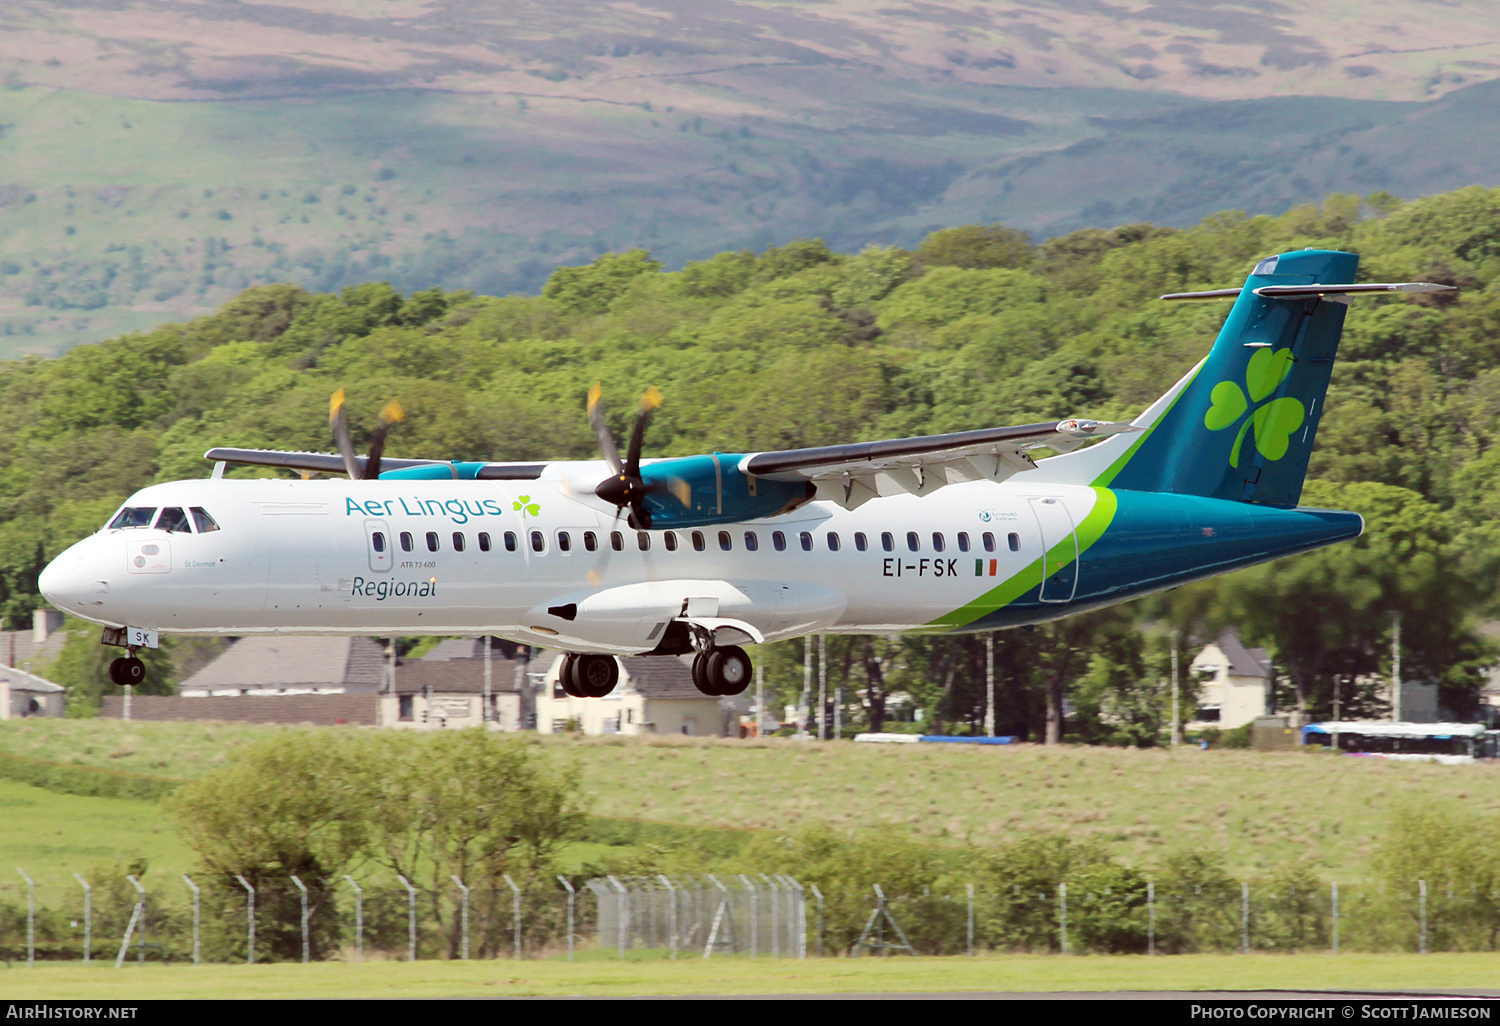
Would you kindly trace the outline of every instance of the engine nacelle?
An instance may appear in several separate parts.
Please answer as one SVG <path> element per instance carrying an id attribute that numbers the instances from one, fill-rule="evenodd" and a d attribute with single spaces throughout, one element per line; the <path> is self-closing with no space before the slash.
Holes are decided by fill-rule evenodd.
<path id="1" fill-rule="evenodd" d="M 641 478 L 653 489 L 643 502 L 656 529 L 685 528 L 743 521 L 787 512 L 813 499 L 816 487 L 805 481 L 778 481 L 746 475 L 738 469 L 743 455 L 716 452 L 712 454 L 660 460 L 641 464 Z"/>

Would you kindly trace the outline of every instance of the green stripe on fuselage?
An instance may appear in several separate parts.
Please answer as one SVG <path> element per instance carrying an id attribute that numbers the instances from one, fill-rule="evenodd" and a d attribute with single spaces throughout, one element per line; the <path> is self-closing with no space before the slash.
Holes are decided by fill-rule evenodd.
<path id="1" fill-rule="evenodd" d="M 1171 414 L 1173 409 L 1186 393 L 1201 370 L 1201 365 L 1189 380 L 1150 426 L 1136 438 L 1129 448 L 1122 455 L 1091 483 L 1094 487 L 1107 488 L 1139 449 Z"/>
<path id="2" fill-rule="evenodd" d="M 947 629 L 962 627 L 996 611 L 1042 584 L 1044 557 L 1039 558 L 992 589 L 955 610 L 927 623 L 928 628 Z M 1112 490 L 1095 486 L 1096 504 L 1076 530 L 1078 569 L 1079 574 L 1084 553 L 1101 538 L 1114 518 L 1118 507 L 1118 501 Z M 1073 539 L 1068 537 L 1054 546 L 1045 554 L 1047 562 L 1060 566 L 1066 562 L 1063 557 L 1072 557 Z"/>

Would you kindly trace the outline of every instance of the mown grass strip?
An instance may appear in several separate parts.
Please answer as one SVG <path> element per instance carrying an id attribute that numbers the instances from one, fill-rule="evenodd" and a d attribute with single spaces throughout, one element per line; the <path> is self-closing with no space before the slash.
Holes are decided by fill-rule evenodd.
<path id="1" fill-rule="evenodd" d="M 181 785 L 182 781 L 170 778 L 41 760 L 0 752 L 0 779 L 6 779 L 61 793 L 92 797 L 156 800 L 164 797 Z"/>

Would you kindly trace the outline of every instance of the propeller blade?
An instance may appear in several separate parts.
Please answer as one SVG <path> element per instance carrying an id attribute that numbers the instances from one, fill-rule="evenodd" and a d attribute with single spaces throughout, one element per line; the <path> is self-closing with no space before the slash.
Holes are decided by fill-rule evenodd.
<path id="1" fill-rule="evenodd" d="M 588 414 L 590 422 L 606 461 L 609 465 L 612 472 L 617 475 L 622 472 L 622 464 L 618 448 L 605 421 L 600 401 L 602 394 L 602 386 L 597 382 L 588 392 Z"/>
<path id="2" fill-rule="evenodd" d="M 361 475 L 359 465 L 350 436 L 345 408 L 345 391 L 341 388 L 330 397 L 330 425 L 348 476 L 352 480 L 359 479 Z"/>
<path id="3" fill-rule="evenodd" d="M 378 479 L 387 432 L 392 425 L 404 419 L 404 410 L 397 401 L 392 399 L 381 412 L 378 425 L 373 438 L 369 455 L 363 476 L 366 480 Z"/>
<path id="4" fill-rule="evenodd" d="M 638 414 L 630 438 L 624 472 L 631 477 L 639 479 L 639 462 L 645 429 L 651 416 L 657 408 L 661 406 L 663 400 L 660 392 L 653 385 L 643 394 Z"/>

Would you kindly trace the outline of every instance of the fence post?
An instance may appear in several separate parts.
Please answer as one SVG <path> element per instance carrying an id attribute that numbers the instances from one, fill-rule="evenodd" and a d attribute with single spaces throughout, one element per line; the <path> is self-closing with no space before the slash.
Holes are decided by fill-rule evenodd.
<path id="1" fill-rule="evenodd" d="M 132 934 L 138 921 L 141 928 L 141 937 L 139 953 L 139 961 L 143 964 L 145 960 L 145 927 L 144 918 L 145 890 L 132 874 L 125 877 L 138 892 L 139 897 L 128 925 L 116 963 L 116 968 L 120 968 L 127 953 Z"/>
<path id="2" fill-rule="evenodd" d="M 1334 880 L 1331 885 L 1332 891 L 1332 939 L 1333 951 L 1335 955 L 1339 954 L 1339 907 L 1338 884 Z"/>
<path id="3" fill-rule="evenodd" d="M 671 903 L 669 922 L 670 935 L 669 939 L 670 949 L 670 957 L 673 961 L 677 958 L 678 936 L 678 923 L 677 894 L 674 886 L 665 874 L 659 874 L 657 878 L 668 890 Z"/>
<path id="4" fill-rule="evenodd" d="M 758 891 L 745 874 L 739 874 L 739 878 L 743 885 L 750 892 L 750 954 L 752 958 L 758 957 Z"/>
<path id="5" fill-rule="evenodd" d="M 1147 880 L 1148 927 L 1148 955 L 1155 956 L 1155 917 L 1154 880 Z"/>
<path id="6" fill-rule="evenodd" d="M 775 958 L 779 957 L 780 943 L 778 924 L 779 899 L 778 884 L 765 874 L 758 874 L 765 883 L 769 892 L 771 949 L 771 957 Z"/>
<path id="7" fill-rule="evenodd" d="M 970 957 L 974 957 L 974 898 L 975 890 L 973 882 L 966 885 L 967 903 L 967 952 Z"/>
<path id="8" fill-rule="evenodd" d="M 817 901 L 817 954 L 819 958 L 824 957 L 824 898 L 817 885 L 815 883 L 810 884 Z"/>
<path id="9" fill-rule="evenodd" d="M 1425 880 L 1419 880 L 1419 953 L 1425 955 L 1427 951 L 1427 922 L 1426 907 L 1427 889 Z"/>
<path id="10" fill-rule="evenodd" d="M 27 967 L 32 968 L 34 964 L 34 923 L 35 919 L 34 880 L 22 869 L 17 866 L 17 871 L 25 880 L 28 886 L 27 944 Z"/>
<path id="11" fill-rule="evenodd" d="M 1058 887 L 1061 954 L 1068 954 L 1067 923 L 1067 897 L 1066 882 L 1061 882 Z"/>
<path id="12" fill-rule="evenodd" d="M 91 957 L 91 885 L 75 871 L 74 876 L 83 887 L 85 896 L 84 909 L 84 933 L 85 931 L 83 958 L 84 963 L 89 964 Z"/>
<path id="13" fill-rule="evenodd" d="M 461 959 L 467 961 L 469 958 L 469 888 L 455 875 L 450 875 L 450 880 L 461 890 Z"/>
<path id="14" fill-rule="evenodd" d="M 568 879 L 560 874 L 556 877 L 567 891 L 567 925 L 568 961 L 574 961 L 574 915 L 575 891 Z"/>
<path id="15" fill-rule="evenodd" d="M 617 912 L 617 933 L 618 955 L 619 959 L 624 960 L 628 928 L 627 924 L 628 908 L 626 897 L 626 889 L 615 876 L 611 875 L 606 878 L 616 890 Z"/>
<path id="16" fill-rule="evenodd" d="M 1249 940 L 1249 895 L 1248 882 L 1242 882 L 1242 954 L 1248 954 L 1250 949 Z"/>
<path id="17" fill-rule="evenodd" d="M 309 963 L 309 928 L 308 895 L 307 889 L 297 875 L 291 875 L 290 879 L 298 888 L 300 892 L 301 918 L 302 961 L 303 965 Z"/>
<path id="18" fill-rule="evenodd" d="M 255 958 L 255 888 L 247 882 L 242 875 L 236 873 L 236 879 L 248 893 L 247 964 L 254 964 Z"/>
<path id="19" fill-rule="evenodd" d="M 806 909 L 805 890 L 801 884 L 790 876 L 778 874 L 777 879 L 781 881 L 786 889 L 788 898 L 788 942 L 789 956 L 803 959 L 807 958 L 806 931 Z"/>
<path id="20" fill-rule="evenodd" d="M 345 873 L 343 877 L 355 891 L 356 959 L 362 961 L 362 887 L 349 875 Z"/>
<path id="21" fill-rule="evenodd" d="M 513 958 L 517 960 L 522 959 L 521 912 L 521 891 L 508 874 L 504 874 L 503 878 L 513 891 Z"/>
<path id="22" fill-rule="evenodd" d="M 193 897 L 194 920 L 193 925 L 193 962 L 196 967 L 200 964 L 200 933 L 201 911 L 200 889 L 186 874 L 182 874 L 182 879 L 192 891 Z"/>
<path id="23" fill-rule="evenodd" d="M 398 874 L 398 879 L 407 890 L 409 899 L 409 961 L 415 961 L 417 948 L 416 905 L 416 893 L 414 888 L 403 875 Z"/>

